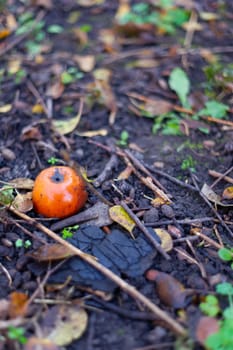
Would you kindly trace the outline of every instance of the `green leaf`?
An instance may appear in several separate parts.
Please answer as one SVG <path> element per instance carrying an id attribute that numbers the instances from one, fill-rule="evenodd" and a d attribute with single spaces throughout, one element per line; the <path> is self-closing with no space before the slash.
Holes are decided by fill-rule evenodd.
<path id="1" fill-rule="evenodd" d="M 220 250 L 219 248 L 218 255 L 220 258 L 221 259 L 224 261 L 229 261 L 233 260 L 233 252 L 229 249 L 225 248 L 221 248 Z"/>
<path id="2" fill-rule="evenodd" d="M 229 296 L 229 295 L 233 295 L 233 285 L 231 283 L 225 282 L 223 283 L 221 283 L 216 286 L 216 290 L 218 294 Z"/>
<path id="3" fill-rule="evenodd" d="M 187 97 L 189 93 L 190 89 L 190 82 L 188 77 L 184 70 L 182 70 L 182 69 L 178 67 L 174 69 L 173 70 L 170 75 L 169 80 L 169 87 L 176 92 L 176 93 L 179 98 L 182 105 L 186 107 L 188 105 L 187 101 Z"/>
<path id="4" fill-rule="evenodd" d="M 229 110 L 229 106 L 227 106 L 227 105 L 214 100 L 204 103 L 206 108 L 205 108 L 200 111 L 199 110 L 199 115 L 209 115 L 212 117 L 220 119 L 225 117 L 228 110 Z"/>
<path id="5" fill-rule="evenodd" d="M 58 34 L 60 33 L 64 31 L 62 30 L 64 30 L 62 26 L 56 24 L 52 24 L 54 25 L 50 25 L 47 29 L 47 32 L 51 34 Z"/>

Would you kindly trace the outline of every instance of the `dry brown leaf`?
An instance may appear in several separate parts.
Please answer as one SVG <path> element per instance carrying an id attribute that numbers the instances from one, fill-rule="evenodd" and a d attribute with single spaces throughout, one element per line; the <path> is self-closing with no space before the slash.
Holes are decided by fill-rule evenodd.
<path id="1" fill-rule="evenodd" d="M 153 68 L 158 66 L 159 65 L 159 61 L 151 58 L 152 59 L 147 58 L 149 59 L 140 59 L 130 63 L 129 65 L 130 67 L 141 68 Z"/>
<path id="2" fill-rule="evenodd" d="M 91 72 L 93 69 L 95 65 L 95 56 L 91 55 L 85 55 L 83 56 L 79 55 L 75 55 L 74 57 L 74 61 L 78 63 L 80 69 L 84 72 Z"/>
<path id="3" fill-rule="evenodd" d="M 151 116 L 152 117 L 170 112 L 173 108 L 173 106 L 170 102 L 160 99 L 154 99 L 141 95 L 137 93 L 129 93 L 128 95 L 130 98 L 131 103 L 136 107 L 141 114 L 142 115 L 146 113 L 147 116 Z"/>
<path id="4" fill-rule="evenodd" d="M 21 189 L 30 190 L 32 189 L 34 185 L 34 181 L 32 179 L 26 178 L 16 178 L 7 183 L 8 185 L 13 187 L 17 189 Z"/>
<path id="5" fill-rule="evenodd" d="M 21 317 L 25 316 L 28 306 L 28 297 L 25 293 L 17 292 L 12 292 L 10 295 L 9 313 L 9 317 L 11 318 L 15 318 L 21 316 Z"/>
<path id="6" fill-rule="evenodd" d="M 60 98 L 64 91 L 64 84 L 61 82 L 60 77 L 53 82 L 53 83 L 49 85 L 46 91 L 46 95 L 54 99 L 56 99 Z"/>
<path id="7" fill-rule="evenodd" d="M 25 213 L 33 209 L 32 196 L 32 192 L 28 192 L 24 194 L 22 194 L 18 193 L 15 198 L 13 202 L 12 201 L 12 206 L 19 211 Z"/>
<path id="8" fill-rule="evenodd" d="M 24 350 L 58 350 L 61 349 L 50 340 L 45 338 L 40 338 L 32 337 L 28 339 L 28 340 L 24 347 Z"/>
<path id="9" fill-rule="evenodd" d="M 47 314 L 48 321 L 49 325 L 45 325 L 45 329 L 46 337 L 54 343 L 59 346 L 65 346 L 71 343 L 71 342 L 80 338 L 86 329 L 88 321 L 88 317 L 86 312 L 84 309 L 77 306 L 65 305 L 59 305 L 54 308 L 49 310 Z M 53 320 L 51 316 L 55 316 Z M 52 321 L 53 325 L 51 327 Z"/>
<path id="10" fill-rule="evenodd" d="M 38 261 L 52 261 L 64 259 L 72 256 L 76 254 L 72 253 L 70 249 L 63 245 L 58 243 L 53 243 L 55 244 L 48 244 L 40 246 L 38 249 L 32 252 L 27 253 L 27 256 L 29 256 Z"/>
<path id="11" fill-rule="evenodd" d="M 206 184 L 204 184 L 201 190 L 201 192 L 208 200 L 212 202 L 216 205 L 219 205 L 225 207 L 233 206 L 233 204 L 225 204 L 221 202 L 221 197 L 217 194 Z"/>
<path id="12" fill-rule="evenodd" d="M 53 6 L 52 0 L 31 0 L 32 4 L 32 5 L 37 6 L 44 7 L 46 9 L 51 9 Z"/>
<path id="13" fill-rule="evenodd" d="M 115 205 L 109 209 L 109 214 L 112 220 L 116 222 L 127 230 L 134 239 L 132 232 L 135 226 L 135 222 L 133 220 L 121 205 Z"/>
<path id="14" fill-rule="evenodd" d="M 29 125 L 25 127 L 24 127 L 21 132 L 20 139 L 21 141 L 32 140 L 41 140 L 42 138 L 42 136 L 39 128 L 35 126 Z"/>

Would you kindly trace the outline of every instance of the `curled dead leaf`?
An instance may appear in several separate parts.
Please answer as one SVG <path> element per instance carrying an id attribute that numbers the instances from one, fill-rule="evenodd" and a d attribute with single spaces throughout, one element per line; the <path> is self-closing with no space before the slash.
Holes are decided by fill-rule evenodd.
<path id="1" fill-rule="evenodd" d="M 230 187 L 225 188 L 222 194 L 222 198 L 226 199 L 230 200 L 228 199 L 233 199 L 233 186 L 228 186 Z"/>
<path id="2" fill-rule="evenodd" d="M 28 306 L 28 297 L 25 293 L 17 292 L 12 292 L 10 295 L 9 314 L 10 318 L 15 318 L 21 316 L 25 316 Z"/>
<path id="3" fill-rule="evenodd" d="M 86 311 L 84 309 L 77 306 L 65 305 L 59 305 L 49 310 L 44 321 L 44 331 L 46 334 L 46 338 L 47 338 L 54 343 L 59 346 L 65 346 L 71 343 L 71 342 L 80 338 L 86 329 L 87 326 L 88 318 Z"/>
<path id="4" fill-rule="evenodd" d="M 24 194 L 22 194 L 18 193 L 15 198 L 12 204 L 13 207 L 19 211 L 23 213 L 25 213 L 31 210 L 32 210 L 33 206 L 32 199 L 32 192 L 28 192 Z"/>
<path id="5" fill-rule="evenodd" d="M 72 256 L 76 254 L 72 253 L 70 249 L 63 245 L 58 243 L 53 243 L 55 244 L 48 244 L 40 246 L 38 249 L 32 252 L 27 253 L 27 256 L 29 256 L 38 261 L 52 261 L 64 259 Z"/>

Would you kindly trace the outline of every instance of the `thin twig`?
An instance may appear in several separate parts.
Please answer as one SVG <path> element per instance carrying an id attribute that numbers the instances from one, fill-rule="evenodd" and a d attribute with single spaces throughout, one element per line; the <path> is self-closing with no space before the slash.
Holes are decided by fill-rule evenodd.
<path id="1" fill-rule="evenodd" d="M 168 260 L 172 259 L 170 257 L 164 250 L 161 246 L 142 223 L 139 219 L 128 206 L 124 201 L 121 201 L 120 204 L 130 216 L 147 238 L 153 245 L 160 254 Z"/>
<path id="2" fill-rule="evenodd" d="M 170 316 L 153 303 L 145 296 L 142 294 L 134 287 L 115 274 L 107 268 L 98 262 L 91 256 L 83 252 L 79 249 L 63 239 L 55 233 L 46 227 L 42 224 L 34 220 L 24 213 L 19 212 L 19 211 L 12 207 L 7 208 L 14 214 L 19 217 L 23 219 L 28 223 L 34 226 L 49 236 L 57 242 L 63 245 L 71 250 L 77 256 L 86 262 L 114 282 L 123 290 L 134 299 L 143 304 L 156 316 L 165 322 L 166 327 L 170 330 L 177 335 L 186 335 L 186 329 Z"/>
<path id="3" fill-rule="evenodd" d="M 233 166 L 231 166 L 231 167 L 215 180 L 210 187 L 211 188 L 213 189 L 216 184 L 226 177 L 226 175 L 230 173 L 233 169 Z M 232 181 L 233 183 L 233 178 Z"/>
<path id="4" fill-rule="evenodd" d="M 230 235 L 232 237 L 233 237 L 233 233 L 229 227 L 228 227 L 219 214 L 213 207 L 212 205 L 207 198 L 200 190 L 196 180 L 193 174 L 190 172 L 191 177 L 195 186 L 199 193 L 199 194 L 212 211 L 216 217 L 217 217 L 221 224 L 227 231 Z"/>
<path id="5" fill-rule="evenodd" d="M 208 171 L 209 175 L 210 175 L 216 178 L 221 178 L 221 180 L 224 180 L 232 184 L 233 184 L 233 178 L 228 176 L 226 176 L 223 174 L 213 170 L 210 170 Z"/>

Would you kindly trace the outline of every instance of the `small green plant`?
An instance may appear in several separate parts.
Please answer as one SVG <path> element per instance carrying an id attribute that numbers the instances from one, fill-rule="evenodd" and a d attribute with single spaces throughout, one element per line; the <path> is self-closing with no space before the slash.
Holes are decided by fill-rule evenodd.
<path id="1" fill-rule="evenodd" d="M 15 242 L 15 246 L 16 248 L 20 248 L 24 247 L 24 248 L 28 249 L 32 244 L 30 240 L 25 240 L 25 241 L 21 239 L 17 239 Z"/>
<path id="2" fill-rule="evenodd" d="M 170 88 L 175 91 L 183 107 L 188 108 L 189 106 L 187 98 L 190 91 L 190 81 L 185 71 L 178 67 L 173 69 L 169 77 L 169 82 L 168 80 L 169 86 Z"/>
<path id="3" fill-rule="evenodd" d="M 196 162 L 192 157 L 191 155 L 187 156 L 182 162 L 181 167 L 182 170 L 185 170 L 189 169 L 190 171 L 195 172 L 195 166 Z"/>
<path id="4" fill-rule="evenodd" d="M 231 92 L 231 86 L 233 78 L 233 64 L 231 63 L 228 64 L 215 60 L 212 64 L 208 65 L 203 69 L 206 77 L 206 82 L 203 84 L 205 89 L 205 93 L 211 98 L 215 98 L 224 91 L 225 92 Z"/>
<path id="5" fill-rule="evenodd" d="M 120 135 L 120 140 L 117 141 L 117 143 L 118 145 L 123 147 L 127 146 L 128 142 L 129 136 L 128 132 L 125 130 L 123 130 Z"/>
<path id="6" fill-rule="evenodd" d="M 181 135 L 180 122 L 181 119 L 180 119 L 176 113 L 171 112 L 169 113 L 163 114 L 158 116 L 154 118 L 154 123 L 152 129 L 152 133 L 155 134 L 160 130 L 163 135 Z"/>
<path id="7" fill-rule="evenodd" d="M 77 230 L 79 227 L 79 225 L 73 225 L 75 226 L 70 226 L 63 229 L 61 233 L 62 233 L 62 238 L 65 239 L 72 238 L 75 230 Z"/>
<path id="8" fill-rule="evenodd" d="M 222 261 L 229 262 L 231 265 L 232 270 L 233 268 L 233 248 L 226 248 L 224 247 L 220 249 L 219 248 L 218 255 Z"/>
<path id="9" fill-rule="evenodd" d="M 221 295 L 227 297 L 229 306 L 226 307 L 222 312 L 222 318 L 219 322 L 219 328 L 218 332 L 210 335 L 206 340 L 205 344 L 209 350 L 233 350 L 233 285 L 230 283 L 224 282 L 226 283 L 221 283 L 216 286 L 216 292 Z"/>
<path id="10" fill-rule="evenodd" d="M 61 82 L 65 85 L 67 85 L 73 83 L 73 82 L 82 78 L 83 78 L 84 74 L 81 72 L 75 67 L 69 67 L 68 69 L 61 74 Z"/>
<path id="11" fill-rule="evenodd" d="M 15 197 L 14 194 L 14 189 L 11 187 L 7 186 L 3 186 L 0 190 L 0 205 L 5 207 L 6 205 L 10 205 L 13 201 Z"/>
<path id="12" fill-rule="evenodd" d="M 45 22 L 41 20 L 42 21 L 35 22 L 34 14 L 29 11 L 19 16 L 18 20 L 19 24 L 19 26 L 15 33 L 17 34 L 15 35 L 21 35 L 31 31 L 31 39 L 25 41 L 25 47 L 27 51 L 27 53 L 33 56 L 41 52 L 42 42 L 43 41 L 46 35 L 44 30 Z"/>
<path id="13" fill-rule="evenodd" d="M 200 303 L 199 307 L 202 312 L 211 317 L 215 317 L 216 316 L 220 313 L 221 309 L 220 310 L 219 302 L 217 297 L 213 295 L 207 295 L 204 302 Z"/>
<path id="14" fill-rule="evenodd" d="M 22 327 L 14 327 L 12 326 L 8 328 L 8 330 L 7 335 L 9 339 L 18 341 L 21 344 L 26 344 L 27 342 L 27 338 L 25 336 L 25 329 Z"/>
<path id="15" fill-rule="evenodd" d="M 47 32 L 51 34 L 58 34 L 63 32 L 64 28 L 61 26 L 57 24 L 52 24 L 54 25 L 50 25 L 47 29 Z"/>
<path id="16" fill-rule="evenodd" d="M 136 25 L 151 24 L 157 27 L 161 31 L 170 34 L 174 34 L 175 30 L 183 25 L 189 18 L 190 12 L 182 8 L 175 7 L 172 0 L 168 1 L 160 1 L 154 6 L 150 5 L 146 2 L 142 2 L 134 5 L 131 7 L 131 11 L 125 14 L 119 18 L 119 23 L 123 25 L 129 23 L 135 23 Z"/>
<path id="17" fill-rule="evenodd" d="M 50 157 L 47 161 L 48 164 L 55 165 L 60 162 L 60 159 L 59 159 L 55 157 Z"/>

